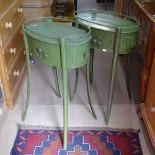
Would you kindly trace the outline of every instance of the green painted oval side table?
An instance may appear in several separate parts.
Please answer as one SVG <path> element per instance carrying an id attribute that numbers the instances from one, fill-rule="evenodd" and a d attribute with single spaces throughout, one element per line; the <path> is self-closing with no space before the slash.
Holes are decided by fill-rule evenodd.
<path id="1" fill-rule="evenodd" d="M 28 108 L 30 97 L 30 87 L 31 83 L 30 78 L 31 74 L 30 69 L 30 55 L 38 60 L 42 63 L 55 67 L 55 68 L 60 67 L 62 68 L 63 82 L 63 107 L 64 129 L 64 149 L 67 149 L 67 139 L 68 117 L 68 82 L 67 69 L 73 69 L 78 68 L 82 66 L 87 65 L 87 91 L 89 104 L 93 115 L 96 119 L 96 115 L 93 108 L 91 99 L 89 81 L 89 64 L 90 58 L 89 60 L 90 54 L 90 29 L 85 26 L 85 30 L 80 29 L 76 23 L 72 24 L 56 22 L 55 23 L 56 19 L 51 17 L 46 18 L 45 16 L 40 18 L 32 19 L 26 21 L 23 25 L 24 39 L 26 52 L 27 68 L 28 77 L 27 80 L 27 97 L 25 106 L 22 117 L 22 120 L 25 120 Z"/>
<path id="2" fill-rule="evenodd" d="M 118 58 L 119 54 L 128 54 L 132 53 L 132 52 L 135 47 L 137 43 L 138 37 L 139 23 L 134 19 L 133 18 L 111 12 L 92 9 L 87 9 L 89 10 L 78 10 L 75 14 L 75 20 L 79 23 L 83 24 L 91 28 L 91 36 L 92 34 L 91 46 L 92 50 L 91 51 L 90 74 L 90 81 L 92 84 L 93 74 L 93 60 L 94 50 L 97 51 L 102 52 L 113 53 L 112 64 L 111 76 L 111 80 L 109 89 L 109 93 L 107 110 L 105 116 L 105 123 L 108 124 L 109 120 L 112 103 L 113 91 L 114 87 L 114 83 L 116 72 Z M 130 99 L 131 98 L 131 94 L 130 92 L 128 78 L 127 80 L 127 87 L 129 95 Z M 129 76 L 129 68 L 127 71 L 127 79 Z M 130 54 L 129 57 L 128 62 L 130 62 Z M 130 64 L 127 66 L 130 67 Z"/>

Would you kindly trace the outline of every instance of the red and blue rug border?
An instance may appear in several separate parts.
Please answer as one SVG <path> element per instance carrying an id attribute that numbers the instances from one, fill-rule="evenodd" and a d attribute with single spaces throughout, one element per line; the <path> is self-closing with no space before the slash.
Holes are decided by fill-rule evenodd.
<path id="1" fill-rule="evenodd" d="M 114 137 L 118 135 L 121 136 L 125 136 L 130 138 L 132 142 L 132 144 L 130 147 L 131 151 L 132 149 L 132 154 L 130 155 L 141 155 L 143 154 L 142 151 L 138 133 L 139 133 L 140 130 L 130 129 L 126 129 L 108 128 L 69 128 L 68 134 L 80 137 L 81 135 L 86 135 L 90 134 L 97 135 L 102 135 L 102 136 L 103 142 L 105 137 L 103 135 L 108 135 L 106 136 Z M 11 155 L 26 155 L 22 153 L 22 149 L 23 151 L 25 147 L 25 141 L 28 136 L 32 134 L 37 134 L 41 133 L 45 135 L 47 134 L 48 136 L 49 134 L 56 135 L 61 135 L 63 140 L 63 132 L 62 128 L 58 128 L 39 126 L 34 126 L 20 125 L 15 141 L 13 148 L 11 151 Z M 121 154 L 117 151 L 115 151 L 114 155 L 119 155 Z M 63 154 L 61 155 L 65 155 L 65 153 L 61 153 Z M 42 155 L 40 154 L 35 154 L 38 155 Z M 80 138 L 78 139 L 80 142 Z M 96 155 L 95 153 L 92 155 Z M 49 137 L 52 138 L 52 137 L 53 136 Z M 62 151 L 63 152 L 63 148 Z"/>

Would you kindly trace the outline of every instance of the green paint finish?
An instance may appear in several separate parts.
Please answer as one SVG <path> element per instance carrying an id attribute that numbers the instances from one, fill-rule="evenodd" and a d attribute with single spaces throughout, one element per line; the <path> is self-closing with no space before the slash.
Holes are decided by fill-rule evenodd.
<path id="1" fill-rule="evenodd" d="M 58 77 L 57 68 L 55 67 L 53 67 L 53 71 L 54 79 L 55 87 L 57 96 L 60 97 L 61 97 L 61 95 L 59 86 L 59 82 Z"/>
<path id="2" fill-rule="evenodd" d="M 28 22 L 29 23 L 25 23 L 25 31 L 27 35 L 29 47 L 29 50 L 33 57 L 37 58 L 39 60 L 43 63 L 56 67 L 61 67 L 61 63 L 60 44 L 60 39 L 61 37 L 65 39 L 65 46 L 67 62 L 67 68 L 77 68 L 82 66 L 86 64 L 88 60 L 88 58 L 90 47 L 90 41 L 91 37 L 90 36 L 90 32 L 89 28 L 85 28 L 85 31 L 79 28 L 75 27 L 74 27 L 70 24 L 55 23 L 44 21 L 36 21 L 32 22 L 34 21 Z"/>
<path id="3" fill-rule="evenodd" d="M 68 73 L 67 75 L 68 68 L 78 68 L 86 64 L 88 66 L 90 54 L 90 29 L 86 27 L 85 30 L 83 30 L 77 27 L 73 27 L 70 23 L 70 25 L 63 23 L 51 23 L 54 22 L 53 18 L 46 18 L 42 17 L 42 18 L 35 19 L 27 21 L 23 24 L 24 39 L 26 51 L 28 77 L 27 98 L 25 106 L 23 111 L 22 120 L 25 120 L 28 108 L 30 96 L 30 60 L 29 56 L 35 57 L 37 59 L 42 63 L 47 64 L 54 67 L 53 68 L 55 81 L 56 89 L 58 96 L 60 96 L 59 84 L 57 74 L 57 67 L 62 67 L 63 91 L 63 112 L 64 134 L 63 143 L 65 151 L 67 149 L 68 137 Z M 88 97 L 91 110 L 95 118 L 96 116 L 93 108 L 92 103 L 90 96 L 91 92 L 88 88 Z M 78 82 L 78 76 L 75 84 L 74 93 L 76 93 L 77 86 Z M 87 87 L 89 87 L 89 76 L 88 74 Z M 79 25 L 74 23 L 74 25 Z"/>
<path id="4" fill-rule="evenodd" d="M 53 44 L 41 41 L 31 37 L 28 37 L 28 41 L 30 46 L 29 45 L 30 50 L 29 48 L 31 54 L 40 61 L 45 64 L 54 66 L 55 67 L 61 67 L 61 59 L 60 50 L 60 46 L 56 44 Z M 66 49 L 67 65 L 68 68 L 76 68 L 85 65 L 88 60 L 87 59 L 86 55 L 89 54 L 90 43 L 88 42 L 84 43 L 82 43 L 78 45 L 65 45 Z"/>
<path id="5" fill-rule="evenodd" d="M 138 38 L 138 33 L 139 25 L 135 19 L 121 15 L 110 12 L 93 10 L 81 10 L 83 11 L 78 11 L 76 17 L 76 21 L 87 26 L 91 28 L 91 32 L 92 38 L 91 44 L 92 48 L 93 48 L 98 51 L 109 52 L 113 52 L 114 46 L 114 42 L 116 30 L 118 28 L 122 29 L 121 30 L 121 34 L 120 43 L 119 41 L 120 46 L 118 50 L 119 52 L 119 54 L 123 54 L 130 53 L 132 50 L 136 45 Z"/>
<path id="6" fill-rule="evenodd" d="M 115 83 L 115 79 L 117 70 L 117 63 L 119 54 L 127 54 L 127 53 L 131 54 L 137 43 L 138 38 L 138 34 L 139 24 L 136 20 L 129 17 L 114 13 L 110 12 L 93 10 L 81 10 L 74 13 L 76 14 L 76 18 L 75 20 L 80 23 L 79 24 L 81 28 L 85 29 L 82 24 L 86 25 L 86 26 L 91 28 L 91 33 L 92 37 L 91 42 L 91 48 L 95 50 L 96 51 L 104 52 L 113 53 L 112 64 L 111 76 L 110 83 L 108 101 L 107 109 L 105 113 L 105 124 L 108 124 L 110 116 L 112 104 L 114 87 Z M 93 65 L 89 66 L 90 70 L 90 78 L 89 80 L 92 84 L 92 80 L 93 76 L 93 68 L 92 70 Z M 129 96 L 130 98 L 131 96 L 129 88 L 129 81 L 127 78 L 127 85 Z M 93 64 L 93 56 L 91 53 L 91 60 Z"/>
<path id="7" fill-rule="evenodd" d="M 91 30 L 92 37 L 93 35 L 91 43 L 92 48 L 93 48 L 98 51 L 112 53 L 113 51 L 114 46 L 115 32 L 110 32 L 97 29 L 93 28 Z M 119 51 L 119 54 L 123 54 L 130 53 L 136 45 L 137 41 L 137 36 L 138 38 L 137 32 L 131 32 L 133 33 L 126 34 L 122 33 L 121 35 Z"/>
<path id="8" fill-rule="evenodd" d="M 76 28 L 71 25 L 66 25 L 59 23 L 37 23 L 35 24 L 27 25 L 26 28 L 28 32 L 31 36 L 33 33 L 33 37 L 40 40 L 44 40 L 50 43 L 55 43 L 59 44 L 59 38 L 62 37 L 66 39 L 66 44 L 77 44 L 77 42 L 79 42 L 83 41 L 83 36 L 85 39 L 85 35 L 87 35 L 88 34 L 84 31 Z M 39 35 L 39 39 L 38 37 Z M 76 40 L 77 39 L 79 40 Z"/>
<path id="9" fill-rule="evenodd" d="M 122 33 L 127 33 L 134 32 L 138 30 L 138 27 L 135 20 L 130 17 L 114 13 L 114 12 L 103 11 L 95 10 L 80 10 L 82 11 L 77 11 L 77 15 L 78 21 L 82 22 L 82 20 L 85 24 L 90 26 L 91 27 L 96 28 L 100 26 L 103 26 L 108 27 L 112 29 L 116 32 L 115 28 L 120 28 Z M 94 13 L 94 12 L 96 12 L 95 16 Z M 103 27 L 102 29 L 104 29 Z"/>

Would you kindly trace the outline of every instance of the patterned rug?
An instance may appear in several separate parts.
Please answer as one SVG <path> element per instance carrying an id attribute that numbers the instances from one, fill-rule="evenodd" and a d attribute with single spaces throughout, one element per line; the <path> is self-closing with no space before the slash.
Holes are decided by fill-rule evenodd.
<path id="1" fill-rule="evenodd" d="M 29 126 L 26 130 L 24 126 L 23 130 L 21 127 L 18 131 L 15 142 L 10 154 L 13 155 L 143 155 L 139 139 L 138 132 L 139 131 L 131 130 L 124 130 L 107 128 L 101 129 L 91 129 L 69 130 L 68 135 L 68 146 L 67 151 L 63 150 L 63 144 L 62 146 L 63 136 L 63 131 L 61 130 L 54 130 L 41 128 L 37 129 L 31 128 Z"/>

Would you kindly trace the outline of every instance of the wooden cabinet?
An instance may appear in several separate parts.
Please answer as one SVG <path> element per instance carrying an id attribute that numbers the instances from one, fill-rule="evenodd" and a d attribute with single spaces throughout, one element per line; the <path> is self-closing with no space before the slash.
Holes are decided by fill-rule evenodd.
<path id="1" fill-rule="evenodd" d="M 18 93 L 22 80 L 26 64 L 25 61 L 24 48 L 22 30 L 21 24 L 23 23 L 24 19 L 22 5 L 22 1 L 20 0 L 13 0 L 15 1 L 10 0 L 6 0 L 4 1 L 0 1 L 0 69 L 1 81 L 3 86 L 4 96 L 6 106 L 10 109 L 13 109 Z"/>
<path id="2" fill-rule="evenodd" d="M 123 13 L 130 16 L 135 17 L 140 23 L 139 37 L 138 46 L 138 52 L 142 58 L 143 64 L 141 76 L 141 102 L 143 102 L 145 101 L 146 93 L 148 85 L 149 78 L 150 76 L 150 72 L 152 64 L 153 57 L 155 50 L 155 19 L 150 12 L 149 8 L 148 8 L 150 4 L 151 10 L 154 5 L 154 9 L 155 7 L 155 2 L 150 2 L 149 4 L 146 2 L 143 3 L 137 0 L 124 0 Z"/>
<path id="3" fill-rule="evenodd" d="M 25 19 L 32 18 L 47 16 L 51 16 L 51 8 L 52 0 L 23 0 L 24 15 Z"/>
<path id="4" fill-rule="evenodd" d="M 114 3 L 115 0 L 96 0 L 97 3 Z"/>
<path id="5" fill-rule="evenodd" d="M 139 112 L 141 116 L 142 116 L 146 126 L 148 132 L 154 149 L 155 149 L 155 54 L 154 56 L 152 66 L 149 82 L 147 91 L 145 103 L 141 103 L 140 105 Z"/>
<path id="6" fill-rule="evenodd" d="M 0 111 L 3 103 L 3 89 L 1 81 L 1 74 L 0 77 Z"/>
<path id="7" fill-rule="evenodd" d="M 121 0 L 115 0 L 114 7 L 114 11 L 118 13 L 122 13 L 123 11 L 123 2 L 125 1 Z"/>
<path id="8" fill-rule="evenodd" d="M 145 2 L 141 2 L 137 0 L 124 0 L 123 12 L 128 15 L 134 17 L 138 19 L 140 23 L 139 37 L 138 46 L 138 52 L 141 56 L 143 61 L 143 65 L 141 75 L 141 102 L 138 112 L 139 116 L 143 118 L 146 127 L 148 132 L 154 149 L 155 149 L 155 19 L 152 14 L 155 14 L 155 1 Z"/>
<path id="9" fill-rule="evenodd" d="M 52 16 L 60 18 L 66 18 L 72 20 L 74 20 L 74 11 L 75 11 L 77 6 L 76 5 L 77 1 L 71 0 L 65 0 L 67 1 L 59 0 L 53 0 L 52 7 L 51 6 Z"/>

